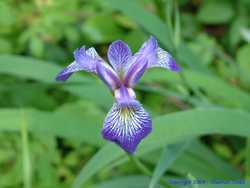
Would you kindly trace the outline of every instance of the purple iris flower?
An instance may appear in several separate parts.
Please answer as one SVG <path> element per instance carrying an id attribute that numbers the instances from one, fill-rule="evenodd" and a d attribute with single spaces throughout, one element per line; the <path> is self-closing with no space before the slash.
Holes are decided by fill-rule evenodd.
<path id="1" fill-rule="evenodd" d="M 180 67 L 176 63 L 172 56 L 167 52 L 158 46 L 157 40 L 151 36 L 142 46 L 137 53 L 133 55 L 128 45 L 124 42 L 120 40 L 115 41 L 109 46 L 108 53 L 108 58 L 110 65 L 107 63 L 99 56 L 94 48 L 85 49 L 85 47 L 75 50 L 74 55 L 74 62 L 64 69 L 57 75 L 56 80 L 61 81 L 65 81 L 70 77 L 72 73 L 82 70 L 96 74 L 108 87 L 115 97 L 115 101 L 111 109 L 108 113 L 104 121 L 102 132 L 104 138 L 117 144 L 129 153 L 133 153 L 140 141 L 150 133 L 152 129 L 152 121 L 150 116 L 136 99 L 135 93 L 133 89 L 144 73 L 148 68 L 159 67 L 165 68 L 176 72 L 180 71 Z"/>

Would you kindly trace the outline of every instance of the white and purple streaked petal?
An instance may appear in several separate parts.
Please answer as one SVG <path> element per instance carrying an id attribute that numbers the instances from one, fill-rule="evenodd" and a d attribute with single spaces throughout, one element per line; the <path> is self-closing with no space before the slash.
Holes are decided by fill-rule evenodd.
<path id="1" fill-rule="evenodd" d="M 173 57 L 166 51 L 159 47 L 157 50 L 157 61 L 155 62 L 151 62 L 148 66 L 148 68 L 155 67 L 159 67 L 166 68 L 172 71 L 179 72 L 181 69 L 177 64 Z"/>
<path id="2" fill-rule="evenodd" d="M 73 73 L 81 70 L 85 70 L 81 67 L 81 65 L 77 63 L 74 60 L 74 62 L 70 64 L 70 65 L 65 68 L 60 72 L 58 74 L 56 77 L 56 80 L 59 81 L 64 81 L 68 79 Z"/>
<path id="3" fill-rule="evenodd" d="M 68 79 L 73 73 L 79 71 L 84 70 L 84 71 L 96 73 L 96 65 L 97 61 L 102 61 L 102 60 L 98 55 L 94 48 L 89 48 L 86 52 L 84 47 L 81 48 L 74 51 L 74 55 L 75 61 L 65 68 L 56 76 L 56 80 L 59 81 L 64 81 Z"/>
<path id="4" fill-rule="evenodd" d="M 157 41 L 152 35 L 149 40 L 144 43 L 138 52 L 134 55 L 133 59 L 135 59 L 134 62 L 136 62 L 136 59 L 143 57 L 147 59 L 148 61 L 148 68 L 155 67 L 160 67 L 169 69 L 169 70 L 177 72 L 180 71 L 180 68 L 176 63 L 173 57 L 166 51 L 159 47 Z"/>
<path id="5" fill-rule="evenodd" d="M 113 91 L 118 88 L 120 87 L 121 83 L 116 73 L 107 63 L 100 61 L 97 62 L 96 70 L 98 75 L 103 82 Z"/>
<path id="6" fill-rule="evenodd" d="M 145 42 L 144 43 L 137 53 L 134 55 L 135 61 L 136 63 L 136 59 L 140 59 L 144 58 L 148 60 L 148 64 L 150 64 L 157 61 L 157 53 L 158 43 L 156 39 L 154 39 L 156 38 L 152 36 Z"/>
<path id="7" fill-rule="evenodd" d="M 143 108 L 139 102 L 131 104 L 126 105 L 128 106 L 122 106 L 117 103 L 115 103 L 105 118 L 104 125 L 102 130 L 102 134 L 104 138 L 113 142 L 114 142 L 124 149 L 127 153 L 134 153 L 140 141 L 144 138 L 151 132 L 152 128 L 152 121 L 150 116 Z"/>
<path id="8" fill-rule="evenodd" d="M 125 68 L 131 59 L 132 55 L 132 53 L 128 45 L 124 42 L 120 40 L 118 40 L 114 42 L 109 46 L 108 53 L 108 58 L 110 63 L 116 72 L 118 73 L 122 71 L 122 70 L 124 66 Z"/>
<path id="9" fill-rule="evenodd" d="M 148 66 L 148 60 L 144 58 L 138 58 L 135 63 L 132 64 L 127 71 L 124 78 L 124 85 L 128 87 L 134 87 L 141 77 L 142 77 Z"/>
<path id="10" fill-rule="evenodd" d="M 93 55 L 94 53 L 93 54 L 93 50 L 92 48 L 88 49 L 88 51 L 87 52 L 83 46 L 82 48 L 75 50 L 74 53 L 75 62 L 79 64 L 82 68 L 84 70 L 88 72 L 92 72 L 96 73 L 96 65 L 97 61 L 100 61 L 100 59 L 94 57 Z"/>
<path id="11" fill-rule="evenodd" d="M 102 59 L 97 52 L 94 47 L 92 47 L 88 49 L 87 48 L 86 53 L 87 55 L 95 59 L 99 59 L 102 60 Z"/>

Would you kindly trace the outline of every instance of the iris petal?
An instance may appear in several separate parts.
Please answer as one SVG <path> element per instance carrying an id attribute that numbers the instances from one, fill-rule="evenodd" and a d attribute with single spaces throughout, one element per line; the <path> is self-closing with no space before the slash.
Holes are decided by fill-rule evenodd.
<path id="1" fill-rule="evenodd" d="M 148 41 L 145 42 L 140 49 L 134 56 L 133 58 L 135 63 L 137 62 L 137 59 L 146 58 L 148 61 L 148 66 L 147 68 L 159 67 L 168 69 L 169 70 L 177 72 L 180 71 L 180 67 L 176 64 L 176 62 L 172 56 L 166 51 L 159 47 L 158 44 L 157 40 L 152 36 L 151 36 Z"/>
<path id="2" fill-rule="evenodd" d="M 156 63 L 152 63 L 148 66 L 151 67 L 160 67 L 169 69 L 169 70 L 177 72 L 181 70 L 180 68 L 172 56 L 166 51 L 159 47 L 158 49 L 157 47 L 157 61 Z"/>
<path id="3" fill-rule="evenodd" d="M 135 63 L 138 62 L 137 59 L 147 59 L 149 64 L 148 67 L 151 63 L 152 64 L 157 62 L 157 55 L 156 53 L 158 46 L 157 40 L 152 36 L 151 36 L 148 41 L 144 42 L 142 46 L 139 50 L 134 56 L 134 61 Z"/>
<path id="4" fill-rule="evenodd" d="M 121 72 L 123 68 L 125 68 L 129 62 L 132 56 L 132 53 L 128 45 L 124 42 L 120 40 L 116 40 L 118 41 L 113 42 L 110 46 L 108 50 L 108 57 L 109 61 L 116 72 Z"/>
<path id="5" fill-rule="evenodd" d="M 132 87 L 130 88 L 134 87 L 139 80 L 143 75 L 146 70 L 147 66 L 148 66 L 148 62 L 147 59 L 143 58 L 141 59 L 137 59 L 137 61 L 131 65 L 125 75 L 124 82 L 124 84 L 128 87 Z"/>
<path id="6" fill-rule="evenodd" d="M 141 140 L 147 136 L 151 132 L 152 128 L 152 121 L 150 116 L 143 108 L 140 103 L 136 101 L 136 102 L 129 104 L 126 106 L 122 106 L 117 103 L 115 103 L 109 112 L 104 122 L 104 126 L 102 132 L 103 137 L 106 139 L 116 143 L 126 151 L 129 153 L 133 153 L 136 149 Z"/>
<path id="7" fill-rule="evenodd" d="M 97 66 L 96 67 L 97 73 L 101 80 L 113 91 L 118 88 L 119 88 L 121 84 L 119 79 L 116 73 L 107 63 L 101 62 L 97 62 Z"/>
<path id="8" fill-rule="evenodd" d="M 56 80 L 59 81 L 64 81 L 68 79 L 73 73 L 79 71 L 84 70 L 84 71 L 96 73 L 96 65 L 97 61 L 103 61 L 99 56 L 95 50 L 94 48 L 90 48 L 87 50 L 86 51 L 84 47 L 81 48 L 74 51 L 74 55 L 75 61 L 65 68 L 57 75 Z"/>

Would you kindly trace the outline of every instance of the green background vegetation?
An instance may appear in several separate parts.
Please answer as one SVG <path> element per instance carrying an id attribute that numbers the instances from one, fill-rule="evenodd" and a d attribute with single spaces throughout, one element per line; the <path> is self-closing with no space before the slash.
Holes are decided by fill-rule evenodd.
<path id="1" fill-rule="evenodd" d="M 220 179 L 229 180 L 248 179 L 250 175 L 250 107 L 250 0 L 242 0 L 127 0 L 0 0 L 0 7 L 0 188 L 58 188 L 127 188 L 182 187 L 181 185 L 169 185 L 169 179 L 206 180 Z M 140 144 L 135 156 L 132 160 L 117 146 L 102 139 L 100 132 L 104 117 L 114 102 L 112 96 L 102 83 L 94 76 L 83 72 L 75 74 L 67 83 L 57 83 L 54 79 L 56 74 L 73 60 L 73 51 L 83 45 L 94 46 L 100 55 L 105 57 L 108 45 L 114 40 L 121 39 L 127 42 L 135 52 L 150 35 L 154 35 L 162 47 L 172 53 L 183 71 L 179 74 L 159 69 L 148 70 L 136 89 L 138 98 L 153 117 L 153 133 Z M 215 187 L 215 185 L 192 185 L 184 187 Z M 221 185 L 218 187 L 230 187 L 229 185 Z M 238 184 L 231 187 L 244 187 Z"/>

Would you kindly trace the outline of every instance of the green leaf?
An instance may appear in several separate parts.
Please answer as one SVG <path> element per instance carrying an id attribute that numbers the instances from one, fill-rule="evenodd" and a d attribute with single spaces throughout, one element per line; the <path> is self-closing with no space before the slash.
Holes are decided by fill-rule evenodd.
<path id="1" fill-rule="evenodd" d="M 0 53 L 11 53 L 12 51 L 12 45 L 10 41 L 4 38 L 0 37 Z"/>
<path id="2" fill-rule="evenodd" d="M 250 48 L 250 44 L 246 44 L 248 45 L 245 45 L 240 48 L 239 49 L 237 52 L 237 62 L 243 70 L 244 70 L 249 73 L 250 73 L 250 62 L 249 58 Z"/>
<path id="3" fill-rule="evenodd" d="M 198 15 L 198 20 L 203 23 L 208 24 L 217 24 L 226 23 L 230 21 L 233 16 L 234 13 L 232 5 L 227 1 L 204 1 L 204 2 L 199 10 Z"/>
<path id="4" fill-rule="evenodd" d="M 154 119 L 154 130 L 151 135 L 142 142 L 138 149 L 136 154 L 140 156 L 163 146 L 167 144 L 175 143 L 188 138 L 199 136 L 207 134 L 228 134 L 240 136 L 248 136 L 250 133 L 249 120 L 250 122 L 250 114 L 239 110 L 217 109 L 199 109 L 182 112 L 175 113 L 168 115 L 158 117 Z M 77 188 L 81 186 L 87 180 L 101 169 L 109 165 L 122 157 L 125 157 L 125 153 L 121 149 L 110 143 L 103 148 L 93 157 L 91 159 L 81 171 L 76 179 L 73 188 Z"/>
<path id="5" fill-rule="evenodd" d="M 89 99 L 101 105 L 106 106 L 109 104 L 112 105 L 112 100 L 111 95 L 108 90 L 102 83 L 98 82 L 94 79 L 83 75 L 79 72 L 73 75 L 68 82 L 63 83 L 59 83 L 55 81 L 55 77 L 63 68 L 51 62 L 46 62 L 30 58 L 20 56 L 8 55 L 0 55 L 0 73 L 3 74 L 13 75 L 21 78 L 28 79 L 32 79 L 41 82 L 51 84 L 58 84 L 62 86 L 66 90 L 76 95 L 86 99 Z"/>
<path id="6" fill-rule="evenodd" d="M 108 144 L 105 146 L 95 154 L 80 172 L 78 176 L 76 178 L 72 186 L 72 188 L 80 188 L 83 183 L 98 172 L 100 170 L 104 167 L 110 164 L 116 160 L 117 160 L 117 158 L 121 157 L 126 153 L 122 150 L 117 148 L 117 146 L 113 144 Z"/>
<path id="7" fill-rule="evenodd" d="M 29 147 L 28 138 L 27 124 L 25 115 L 22 114 L 22 112 L 21 112 L 22 120 L 20 121 L 21 127 L 22 146 L 22 154 L 23 176 L 23 180 L 24 188 L 31 188 L 32 183 L 32 175 L 30 155 Z"/>
<path id="8" fill-rule="evenodd" d="M 239 64 L 240 68 L 240 74 L 241 72 L 240 78 L 242 83 L 246 85 L 245 86 L 249 88 L 250 82 L 250 62 L 249 57 L 250 49 L 250 45 L 248 44 L 247 44 L 238 49 L 237 54 L 237 63 Z"/>
<path id="9" fill-rule="evenodd" d="M 182 152 L 186 149 L 189 144 L 189 140 L 185 143 L 181 142 L 181 143 L 165 146 L 167 147 L 164 149 L 160 158 L 157 165 L 154 170 L 153 175 L 150 182 L 149 187 L 150 188 L 154 188 L 157 184 L 161 177 L 164 173 Z"/>
<path id="10" fill-rule="evenodd" d="M 8 74 L 17 76 L 23 78 L 27 78 L 36 80 L 41 82 L 48 83 L 53 84 L 51 83 L 56 83 L 55 78 L 55 77 L 62 69 L 63 68 L 59 66 L 52 62 L 47 62 L 39 60 L 32 58 L 25 57 L 13 55 L 0 55 L 0 73 L 3 74 Z M 91 81 L 91 79 L 83 77 L 79 75 L 75 75 L 69 79 L 73 82 L 87 82 Z"/>
<path id="11" fill-rule="evenodd" d="M 108 181 L 104 182 L 101 183 L 90 187 L 91 188 L 119 188 L 144 188 L 148 186 L 150 179 L 149 177 L 136 175 L 134 176 L 128 176 L 115 178 Z M 163 186 L 158 186 L 157 184 L 156 188 L 160 188 Z"/>
<path id="12" fill-rule="evenodd" d="M 123 13 L 132 19 L 136 22 L 148 32 L 152 34 L 157 38 L 158 38 L 162 45 L 168 49 L 168 50 L 172 51 L 174 50 L 174 46 L 173 41 L 171 36 L 171 32 L 167 24 L 166 24 L 156 16 L 151 13 L 146 11 L 137 1 L 123 0 L 107 0 L 110 6 L 117 10 L 121 11 Z M 193 69 L 204 72 L 209 72 L 203 67 L 202 67 L 200 63 L 202 61 L 184 45 L 186 44 L 181 44 L 179 48 L 178 46 L 177 53 L 177 54 L 181 60 L 181 61 L 185 63 Z"/>
<path id="13" fill-rule="evenodd" d="M 169 49 L 173 49 L 173 42 L 171 38 L 169 30 L 166 24 L 165 24 L 157 17 L 153 14 L 149 12 L 146 11 L 137 1 L 125 0 L 107 0 L 107 1 L 111 7 L 122 12 L 123 13 L 128 16 L 136 22 L 142 27 L 149 32 L 153 34 L 159 39 L 161 43 Z"/>
<path id="14" fill-rule="evenodd" d="M 96 15 L 91 17 L 85 22 L 84 23 L 82 27 L 82 30 L 87 39 L 94 43 L 103 43 L 110 42 L 117 39 L 122 38 L 122 30 L 118 25 L 114 19 L 112 15 Z"/>
<path id="15" fill-rule="evenodd" d="M 227 83 L 219 78 L 208 74 L 204 74 L 199 72 L 186 70 L 183 70 L 183 74 L 184 73 L 189 84 L 195 89 L 201 89 L 205 91 L 205 95 L 213 99 L 214 103 L 219 104 L 221 104 L 229 106 L 240 107 L 245 109 L 250 110 L 250 106 L 247 104 L 250 104 L 250 98 L 249 94 L 245 92 L 234 86 L 232 86 Z M 144 81 L 150 82 L 159 81 L 164 82 L 168 82 L 174 85 L 180 84 L 181 80 L 178 74 L 169 72 L 166 73 L 165 70 L 159 70 L 152 70 L 148 71 L 144 77 L 141 79 Z"/>
<path id="16" fill-rule="evenodd" d="M 246 168 L 246 178 L 249 179 L 250 175 L 250 139 L 248 136 L 246 143 L 246 160 L 245 164 Z"/>
<path id="17" fill-rule="evenodd" d="M 36 110 L 30 109 L 21 109 L 23 110 L 15 109 L 0 109 L 0 118 L 2 119 L 0 123 L 0 131 L 20 131 L 20 123 L 24 115 L 26 117 L 27 125 L 28 130 L 35 133 L 53 135 L 66 138 L 78 140 L 96 146 L 101 146 L 105 143 L 100 134 L 102 124 L 104 118 L 104 114 L 97 108 L 90 104 L 81 104 L 77 105 L 65 106 L 54 113 L 48 112 L 44 112 Z M 90 111 L 86 111 L 87 108 Z"/>
<path id="18" fill-rule="evenodd" d="M 190 145 L 190 147 L 179 157 L 177 159 L 174 163 L 170 168 L 170 169 L 176 173 L 180 174 L 185 175 L 189 173 L 193 174 L 196 177 L 200 179 L 209 179 L 213 178 L 215 179 L 219 177 L 223 179 L 239 179 L 243 176 L 242 175 L 238 169 L 232 166 L 228 163 L 219 158 L 219 157 L 206 146 L 198 141 L 199 140 L 194 140 Z"/>

